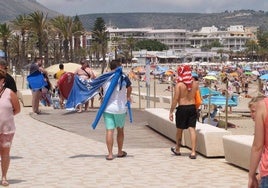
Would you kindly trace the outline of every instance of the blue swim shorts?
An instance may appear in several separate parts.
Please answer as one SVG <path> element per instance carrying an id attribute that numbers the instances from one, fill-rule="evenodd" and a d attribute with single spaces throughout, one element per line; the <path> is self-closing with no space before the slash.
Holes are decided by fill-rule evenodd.
<path id="1" fill-rule="evenodd" d="M 125 124 L 126 117 L 126 113 L 120 114 L 113 114 L 105 112 L 104 111 L 103 115 L 106 128 L 107 129 L 109 130 L 117 128 L 123 128 Z"/>

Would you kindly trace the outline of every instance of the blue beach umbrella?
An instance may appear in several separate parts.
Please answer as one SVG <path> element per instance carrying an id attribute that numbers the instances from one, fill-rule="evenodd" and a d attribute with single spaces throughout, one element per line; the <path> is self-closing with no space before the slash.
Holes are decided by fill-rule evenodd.
<path id="1" fill-rule="evenodd" d="M 215 76 L 215 77 L 219 74 L 217 72 L 213 71 L 210 72 L 209 73 L 208 71 L 207 76 Z"/>
<path id="2" fill-rule="evenodd" d="M 198 74 L 196 72 L 192 72 L 192 77 L 198 77 Z"/>
<path id="3" fill-rule="evenodd" d="M 260 79 L 264 80 L 268 80 L 268 73 L 266 74 L 265 74 L 261 76 L 260 75 Z"/>

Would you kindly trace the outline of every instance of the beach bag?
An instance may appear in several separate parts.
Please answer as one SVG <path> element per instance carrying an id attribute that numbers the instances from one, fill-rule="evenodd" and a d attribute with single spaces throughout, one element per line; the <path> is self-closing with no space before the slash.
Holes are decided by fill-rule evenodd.
<path id="1" fill-rule="evenodd" d="M 36 71 L 31 74 L 27 76 L 27 80 L 29 84 L 30 89 L 33 89 L 31 90 L 36 91 L 41 89 L 46 86 L 47 86 L 47 83 L 44 76 L 41 72 L 37 71 Z"/>
<path id="2" fill-rule="evenodd" d="M 202 103 L 202 100 L 201 95 L 199 90 L 197 90 L 195 94 L 195 101 L 196 109 L 198 109 Z"/>

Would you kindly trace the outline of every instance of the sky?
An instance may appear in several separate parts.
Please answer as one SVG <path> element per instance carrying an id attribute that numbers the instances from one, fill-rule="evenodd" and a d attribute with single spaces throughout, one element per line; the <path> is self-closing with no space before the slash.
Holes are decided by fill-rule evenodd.
<path id="1" fill-rule="evenodd" d="M 261 10 L 268 11 L 268 0 L 36 0 L 40 3 L 48 8 L 68 16 L 97 13 L 118 13 L 141 12 L 166 12 L 170 13 L 174 12 L 183 13 L 217 13 L 227 11 L 225 10 L 231 11 L 235 10 L 248 9 L 257 11 Z"/>

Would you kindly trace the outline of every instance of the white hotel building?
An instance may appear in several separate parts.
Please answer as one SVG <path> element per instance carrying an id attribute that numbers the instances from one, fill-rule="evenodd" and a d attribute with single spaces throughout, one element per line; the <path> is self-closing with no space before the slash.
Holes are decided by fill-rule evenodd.
<path id="1" fill-rule="evenodd" d="M 208 27 L 204 27 L 197 31 L 188 31 L 184 29 L 164 29 L 142 28 L 126 28 L 122 29 L 118 28 L 107 28 L 108 33 L 110 39 L 115 38 L 119 38 L 123 41 L 131 37 L 137 40 L 148 39 L 156 40 L 168 46 L 169 50 L 177 51 L 181 51 L 187 48 L 199 48 L 205 45 L 207 45 L 214 41 L 219 41 L 223 45 L 225 49 L 234 50 L 241 50 L 245 48 L 246 41 L 251 39 L 256 40 L 255 32 L 258 29 L 254 28 L 246 28 L 241 25 L 229 26 L 226 31 L 220 31 L 216 26 Z M 110 41 L 109 47 L 114 45 L 111 39 Z"/>

